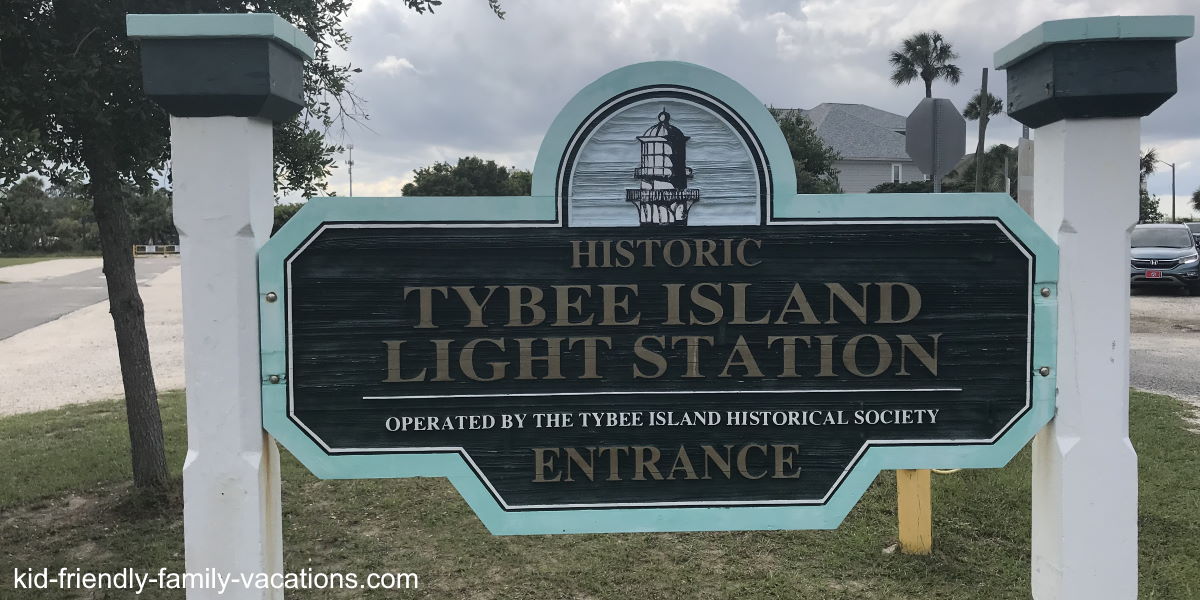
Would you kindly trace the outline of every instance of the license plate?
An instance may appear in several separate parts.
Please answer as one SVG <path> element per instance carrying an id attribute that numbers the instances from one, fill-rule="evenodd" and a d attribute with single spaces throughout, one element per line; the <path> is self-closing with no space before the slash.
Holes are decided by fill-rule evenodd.
<path id="1" fill-rule="evenodd" d="M 1151 279 L 1157 279 L 1162 278 L 1162 270 L 1149 270 L 1145 272 L 1146 278 Z"/>

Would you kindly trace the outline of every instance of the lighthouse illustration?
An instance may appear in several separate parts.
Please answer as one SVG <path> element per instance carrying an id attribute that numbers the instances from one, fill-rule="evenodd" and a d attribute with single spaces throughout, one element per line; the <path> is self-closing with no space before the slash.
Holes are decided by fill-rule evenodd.
<path id="1" fill-rule="evenodd" d="M 670 115 L 664 107 L 658 115 L 656 123 L 635 139 L 641 143 L 641 156 L 640 165 L 634 169 L 634 178 L 640 180 L 639 188 L 626 190 L 626 201 L 636 206 L 641 226 L 685 226 L 692 206 L 699 201 L 700 190 L 688 188 L 688 181 L 693 178 L 693 170 L 686 166 L 686 145 L 689 137 L 670 123 Z"/>

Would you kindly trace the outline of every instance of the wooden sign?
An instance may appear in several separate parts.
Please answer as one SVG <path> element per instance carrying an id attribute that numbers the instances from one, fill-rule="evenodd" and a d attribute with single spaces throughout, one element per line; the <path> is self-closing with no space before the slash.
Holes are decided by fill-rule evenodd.
<path id="1" fill-rule="evenodd" d="M 332 198 L 312 200 L 260 253 L 264 426 L 319 477 L 448 476 L 493 533 L 520 533 L 835 528 L 881 469 L 1003 466 L 1053 414 L 1055 245 L 1003 194 L 875 195 L 796 195 L 793 166 L 780 131 L 761 103 L 734 82 L 712 71 L 681 63 L 645 63 L 615 71 L 582 90 L 555 120 L 538 155 L 531 198 Z"/>

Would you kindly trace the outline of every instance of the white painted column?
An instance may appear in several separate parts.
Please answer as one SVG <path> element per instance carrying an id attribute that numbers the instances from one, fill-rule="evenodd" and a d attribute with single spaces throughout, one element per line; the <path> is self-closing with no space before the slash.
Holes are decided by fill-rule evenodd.
<path id="1" fill-rule="evenodd" d="M 1128 438 L 1129 333 L 1129 233 L 1138 217 L 1138 168 L 1140 123 L 1138 118 L 1067 119 L 1037 128 L 1034 179 L 1035 220 L 1060 246 L 1057 416 L 1033 441 L 1032 588 L 1035 600 L 1125 600 L 1137 597 L 1137 458 Z"/>
<path id="2" fill-rule="evenodd" d="M 273 219 L 272 123 L 262 118 L 227 117 L 171 118 L 174 219 L 181 238 L 183 309 L 187 400 L 188 450 L 183 471 L 185 558 L 187 572 L 282 573 L 281 509 L 278 452 L 275 441 L 262 430 L 260 391 L 257 252 L 270 236 Z M 282 591 L 248 590 L 234 584 L 220 597 L 217 590 L 188 590 L 188 600 L 216 598 L 233 600 L 282 598 Z"/>

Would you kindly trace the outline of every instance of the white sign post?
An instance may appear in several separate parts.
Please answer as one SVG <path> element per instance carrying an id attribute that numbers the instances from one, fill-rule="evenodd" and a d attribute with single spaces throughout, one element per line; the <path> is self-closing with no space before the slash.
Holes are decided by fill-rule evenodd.
<path id="1" fill-rule="evenodd" d="M 174 220 L 181 238 L 188 438 L 188 451 L 183 470 L 185 559 L 187 572 L 240 576 L 283 572 L 279 463 L 277 444 L 262 428 L 261 389 L 264 380 L 259 367 L 259 304 L 268 300 L 257 293 L 257 252 L 270 236 L 273 219 L 272 121 L 289 117 L 301 108 L 302 61 L 312 57 L 313 42 L 276 15 L 129 15 L 129 37 L 141 38 L 145 91 L 171 114 Z M 283 597 L 283 590 L 233 584 L 221 593 L 221 589 L 188 589 L 188 599 L 274 599 Z"/>
<path id="2" fill-rule="evenodd" d="M 186 383 L 188 406 L 188 451 L 183 470 L 186 570 L 193 573 L 214 569 L 220 573 L 282 573 L 282 551 L 279 462 L 276 442 L 261 429 L 260 370 L 253 358 L 259 353 L 256 252 L 270 235 L 273 219 L 272 122 L 246 117 L 171 118 L 174 214 L 181 238 Z M 267 598 L 282 597 L 282 592 L 256 591 L 250 595 L 221 597 Z M 189 598 L 206 598 L 213 590 L 189 591 Z"/>
<path id="3" fill-rule="evenodd" d="M 1037 222 L 1060 246 L 1057 417 L 1033 440 L 1032 591 L 1036 600 L 1120 600 L 1137 598 L 1137 457 L 1128 437 L 1129 331 L 1129 231 L 1137 221 L 1140 117 L 1150 113 L 1175 92 L 1175 43 L 1192 35 L 1193 17 L 1111 17 L 1047 22 L 995 54 L 997 68 L 1008 68 L 1009 115 L 1035 129 L 1034 215 Z"/>

